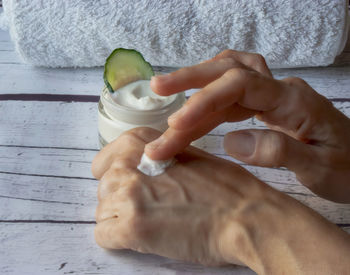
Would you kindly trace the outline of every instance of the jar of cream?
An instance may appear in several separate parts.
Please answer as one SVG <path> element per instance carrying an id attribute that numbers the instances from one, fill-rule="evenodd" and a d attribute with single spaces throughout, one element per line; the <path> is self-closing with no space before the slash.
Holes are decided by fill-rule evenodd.
<path id="1" fill-rule="evenodd" d="M 99 140 L 101 148 L 115 139 L 125 131 L 141 126 L 150 127 L 163 132 L 168 128 L 167 120 L 170 115 L 182 107 L 186 100 L 184 92 L 164 97 L 156 94 L 150 89 L 150 80 L 140 80 L 130 83 L 111 94 L 106 87 L 103 89 L 98 106 L 98 122 Z"/>

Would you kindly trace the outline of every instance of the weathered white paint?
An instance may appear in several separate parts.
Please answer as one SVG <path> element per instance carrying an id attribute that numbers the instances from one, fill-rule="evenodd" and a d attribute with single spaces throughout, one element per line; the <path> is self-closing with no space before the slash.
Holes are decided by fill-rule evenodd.
<path id="1" fill-rule="evenodd" d="M 95 68 L 73 69 L 75 68 L 61 69 L 37 68 L 24 64 L 8 64 L 12 62 L 18 63 L 20 61 L 14 52 L 12 43 L 8 41 L 8 37 L 7 33 L 0 31 L 0 47 L 0 78 L 0 82 L 3 93 L 32 93 L 65 94 L 99 95 L 103 86 L 102 76 L 103 72 L 103 67 Z M 337 97 L 347 97 L 350 91 L 349 78 L 350 70 L 350 66 L 345 67 L 307 68 L 273 70 L 274 76 L 279 79 L 291 76 L 300 77 L 308 81 L 311 86 L 320 93 L 330 98 Z M 343 64 L 349 58 L 346 52 L 343 57 L 339 62 Z M 11 62 L 10 56 L 15 57 Z"/>
<path id="2" fill-rule="evenodd" d="M 247 269 L 233 267 L 214 269 L 198 266 L 150 255 L 144 255 L 128 251 L 118 252 L 108 252 L 97 247 L 93 239 L 93 224 L 75 224 L 79 222 L 93 222 L 95 208 L 97 203 L 96 192 L 98 182 L 92 179 L 90 163 L 98 148 L 97 135 L 97 103 L 90 103 L 0 101 L 0 273 L 17 274 L 91 273 L 98 274 L 240 274 L 245 275 L 253 273 Z M 99 95 L 102 85 L 102 68 L 82 69 L 58 69 L 36 68 L 21 63 L 10 40 L 7 32 L 0 31 L 0 94 L 13 93 Z M 311 192 L 297 182 L 293 174 L 285 169 L 270 169 L 251 166 L 242 164 L 245 168 L 275 188 L 288 193 L 297 199 L 313 208 L 333 222 L 346 224 L 350 224 L 350 206 L 332 203 L 314 196 Z M 350 98 L 350 66 L 339 67 L 273 70 L 275 77 L 280 79 L 289 76 L 297 76 L 303 78 L 320 93 L 330 98 Z M 204 138 L 205 150 L 227 159 L 222 148 L 222 135 L 229 131 L 246 128 L 264 128 L 260 121 L 249 120 L 241 123 L 221 125 Z M 335 102 L 335 106 L 350 116 L 350 102 Z M 346 51 L 337 60 L 337 64 L 349 64 L 350 43 Z M 158 68 L 162 71 L 171 71 L 171 68 Z M 9 223 L 5 221 L 15 220 L 20 222 Z M 350 227 L 345 227 L 346 231 L 350 232 Z M 79 148 L 82 150 L 74 150 L 68 148 Z M 34 145 L 40 148 L 29 148 Z"/>
<path id="3" fill-rule="evenodd" d="M 0 207 L 4 212 L 0 215 L 0 219 L 41 219 L 64 220 L 94 220 L 95 196 L 97 188 L 97 181 L 92 180 L 90 169 L 91 161 L 96 151 L 37 148 L 0 147 L 0 179 L 1 183 L 0 188 Z M 295 198 L 314 209 L 333 222 L 338 223 L 350 223 L 350 205 L 337 204 L 317 197 L 297 182 L 293 174 L 289 171 L 278 169 L 270 169 L 245 165 L 244 167 L 261 179 L 276 189 L 286 192 Z"/>
<path id="4" fill-rule="evenodd" d="M 103 73 L 103 67 L 96 68 L 72 69 L 74 68 L 62 69 L 36 68 L 23 64 L 0 64 L 0 80 L 4 93 L 35 93 L 60 94 L 100 95 L 103 85 L 102 75 Z M 350 91 L 349 82 L 350 66 L 346 67 L 330 67 L 315 69 L 315 68 L 274 70 L 273 73 L 277 79 L 293 76 L 300 77 L 304 79 L 316 90 L 320 93 L 330 98 L 339 97 L 346 97 Z"/>
<path id="5" fill-rule="evenodd" d="M 149 275 L 202 274 L 206 275 L 213 274 L 226 274 L 249 275 L 256 274 L 246 268 L 230 266 L 231 267 L 210 268 L 169 259 L 153 255 L 136 253 L 131 251 L 108 251 L 100 248 L 94 243 L 93 234 L 94 225 L 78 224 L 55 224 L 1 223 L 0 228 L 0 274 L 33 274 L 37 275 L 41 274 L 46 275 L 59 273 L 60 274 L 114 274 L 123 275 L 136 274 Z"/>
<path id="6" fill-rule="evenodd" d="M 173 260 L 153 255 L 136 253 L 128 250 L 116 251 L 109 251 L 99 248 L 95 243 L 93 239 L 93 233 L 94 225 L 90 224 L 77 224 L 13 223 L 2 223 L 0 227 L 0 273 L 5 274 L 68 274 L 72 273 L 77 274 L 116 274 L 121 275 L 138 274 L 147 275 L 204 274 L 221 274 L 250 275 L 254 273 L 246 268 L 237 266 L 232 266 L 216 268 L 211 268 Z M 350 227 L 344 229 L 350 232 Z"/>
<path id="7" fill-rule="evenodd" d="M 34 146 L 97 149 L 98 145 L 97 120 L 97 103 L 38 102 L 34 101 L 0 101 L 0 145 L 19 145 Z M 237 123 L 226 123 L 219 126 L 210 133 L 214 135 L 223 135 L 228 132 L 240 129 L 253 128 L 261 129 L 265 128 L 263 123 L 255 119 L 251 119 Z M 223 137 L 211 136 L 206 136 L 204 144 L 209 152 L 214 153 L 224 154 L 221 144 Z M 335 102 L 334 105 L 350 117 L 350 101 L 348 102 Z"/>

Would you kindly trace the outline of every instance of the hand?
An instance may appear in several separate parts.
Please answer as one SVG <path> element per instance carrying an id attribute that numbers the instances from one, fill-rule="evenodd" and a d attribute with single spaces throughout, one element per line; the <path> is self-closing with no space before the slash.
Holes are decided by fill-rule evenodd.
<path id="1" fill-rule="evenodd" d="M 176 157 L 177 163 L 160 176 L 150 177 L 144 175 L 136 169 L 146 144 L 160 135 L 157 131 L 147 128 L 137 128 L 124 134 L 103 149 L 93 161 L 92 169 L 94 176 L 100 180 L 98 191 L 99 204 L 96 213 L 95 239 L 100 246 L 111 249 L 131 249 L 145 253 L 152 253 L 176 259 L 196 262 L 207 265 L 215 265 L 232 263 L 245 264 L 260 274 L 296 274 L 313 271 L 317 274 L 328 274 L 345 271 L 348 266 L 347 256 L 350 252 L 347 234 L 295 200 L 273 189 L 236 164 L 216 157 L 193 147 L 189 147 Z M 318 270 L 319 261 L 323 263 Z"/>
<path id="2" fill-rule="evenodd" d="M 281 80 L 272 79 L 270 72 L 261 56 L 233 51 L 225 51 L 213 59 L 195 66 L 181 69 L 168 75 L 153 78 L 151 82 L 152 89 L 159 94 L 165 96 L 191 88 L 203 88 L 193 95 L 181 109 L 168 119 L 169 128 L 160 138 L 146 146 L 146 154 L 153 159 L 167 159 L 179 153 L 194 140 L 202 136 L 223 122 L 227 121 L 231 122 L 243 120 L 253 116 L 265 122 L 271 130 L 244 130 L 228 133 L 225 137 L 224 146 L 227 153 L 237 159 L 250 164 L 269 167 L 286 167 L 295 173 L 299 181 L 315 193 L 325 198 L 339 202 L 350 202 L 350 119 L 332 106 L 331 102 L 316 92 L 303 80 L 296 78 L 289 78 Z"/>

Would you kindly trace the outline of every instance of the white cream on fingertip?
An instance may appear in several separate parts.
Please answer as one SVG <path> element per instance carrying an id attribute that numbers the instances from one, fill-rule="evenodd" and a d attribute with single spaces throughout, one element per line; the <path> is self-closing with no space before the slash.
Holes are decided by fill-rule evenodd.
<path id="1" fill-rule="evenodd" d="M 146 175 L 151 176 L 155 176 L 163 174 L 167 168 L 171 166 L 176 162 L 175 158 L 170 159 L 166 160 L 153 160 L 150 158 L 144 153 L 142 154 L 141 160 L 138 166 L 137 165 L 137 169 Z"/>

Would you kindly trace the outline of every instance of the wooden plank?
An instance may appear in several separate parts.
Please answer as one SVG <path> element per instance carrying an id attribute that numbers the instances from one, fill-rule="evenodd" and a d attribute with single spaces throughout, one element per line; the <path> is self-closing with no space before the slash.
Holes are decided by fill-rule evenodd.
<path id="1" fill-rule="evenodd" d="M 13 46 L 12 47 L 14 50 L 14 46 L 11 40 L 9 32 L 4 30 L 0 29 L 0 42 L 3 42 L 12 43 Z M 0 12 L 1 14 L 1 10 L 0 8 Z M 2 49 L 1 47 L 0 50 Z"/>
<path id="2" fill-rule="evenodd" d="M 2 83 L 0 93 L 29 93 L 68 94 L 91 95 L 99 95 L 103 84 L 102 75 L 103 67 L 95 68 L 76 69 L 72 68 L 60 69 L 40 68 L 22 64 L 20 60 L 14 51 L 14 47 L 7 32 L 0 30 L 0 82 Z M 350 81 L 348 77 L 350 71 L 350 67 L 330 67 L 326 68 L 287 69 L 272 70 L 277 79 L 289 76 L 295 76 L 304 78 L 307 81 L 319 92 L 329 97 L 345 97 L 349 94 Z M 337 59 L 337 64 L 346 64 L 349 60 L 347 53 Z M 156 70 L 163 71 L 171 71 L 176 68 L 165 68 L 157 67 Z"/>
<path id="3" fill-rule="evenodd" d="M 0 104 L 0 145 L 10 145 L 12 144 L 21 145 L 57 147 L 71 147 L 93 149 L 98 149 L 97 118 L 97 103 L 74 103 L 52 102 L 31 102 L 9 101 L 2 101 Z"/>
<path id="4" fill-rule="evenodd" d="M 68 224 L 2 223 L 0 229 L 0 273 L 5 274 L 80 274 L 118 274 L 122 275 L 134 274 L 153 275 L 160 274 L 164 275 L 169 274 L 221 274 L 250 275 L 255 273 L 246 268 L 237 266 L 231 266 L 212 268 L 169 259 L 163 257 L 147 254 L 136 253 L 128 250 L 114 251 L 108 251 L 98 247 L 95 243 L 93 236 L 94 225 L 78 224 Z M 343 229 L 350 233 L 350 228 L 347 227 Z"/>
<path id="5" fill-rule="evenodd" d="M 94 222 L 94 215 L 97 204 L 97 199 L 96 194 L 98 182 L 96 180 L 63 178 L 55 177 L 43 177 L 20 175 L 0 174 L 0 220 L 23 220 L 27 221 L 36 220 L 65 221 L 77 221 Z"/>
<path id="6" fill-rule="evenodd" d="M 34 67 L 22 64 L 0 64 L 0 71 L 1 93 L 34 93 L 65 94 L 99 95 L 103 87 L 102 72 L 102 68 L 78 69 L 71 68 L 63 69 L 54 69 L 39 67 Z"/>
<path id="7" fill-rule="evenodd" d="M 1 49 L 0 51 L 0 64 L 10 65 L 16 64 L 20 64 L 21 62 L 20 58 L 19 57 L 15 51 L 11 51 L 1 52 Z"/>
<path id="8" fill-rule="evenodd" d="M 0 145 L 20 145 L 46 147 L 60 147 L 71 148 L 98 149 L 97 116 L 97 103 L 86 103 L 73 102 L 75 103 L 59 102 L 0 101 Z M 262 129 L 266 127 L 259 120 L 251 119 L 237 123 L 226 123 L 219 126 L 211 132 L 211 136 L 205 136 L 203 145 L 207 151 L 215 153 L 224 154 L 222 147 L 222 138 L 214 135 L 223 135 L 228 132 L 240 129 L 253 128 Z M 348 116 L 350 116 L 350 101 L 348 102 L 334 102 L 334 105 Z"/>
<path id="9" fill-rule="evenodd" d="M 68 149 L 46 148 L 7 147 L 2 145 L 0 148 L 0 175 L 15 175 L 40 176 L 68 178 L 83 179 L 93 179 L 90 169 L 92 160 L 98 151 L 88 150 L 74 150 Z M 306 189 L 297 182 L 293 173 L 285 169 L 255 167 L 236 161 L 262 180 L 269 183 L 272 186 L 280 190 L 291 193 L 301 193 L 311 195 L 313 194 Z M 232 157 L 220 155 L 219 156 L 230 160 L 235 161 Z"/>
<path id="10" fill-rule="evenodd" d="M 91 173 L 91 162 L 93 158 L 97 153 L 97 151 L 87 150 L 80 150 L 41 148 L 5 147 L 0 147 L 0 172 L 25 174 L 30 175 L 42 175 L 54 177 L 73 177 L 87 179 L 92 179 L 93 177 Z"/>
<path id="11" fill-rule="evenodd" d="M 103 70 L 101 67 L 97 68 L 93 68 L 75 69 L 71 68 L 61 69 L 54 69 L 38 67 L 32 67 L 28 65 L 20 64 L 0 64 L 0 71 L 1 93 L 30 93 L 34 94 L 38 93 L 59 94 L 99 95 L 103 86 L 102 74 Z M 320 93 L 330 98 L 343 98 L 348 96 L 350 89 L 350 81 L 349 77 L 350 71 L 350 67 L 334 67 L 318 68 L 296 69 L 288 69 L 272 70 L 277 79 L 293 76 L 304 78 L 316 90 Z"/>
<path id="12" fill-rule="evenodd" d="M 132 274 L 155 275 L 160 274 L 164 275 L 181 274 L 224 274 L 250 275 L 255 274 L 247 268 L 234 266 L 215 268 L 211 268 L 202 266 L 173 260 L 153 255 L 136 253 L 128 250 L 120 251 L 109 251 L 99 248 L 95 243 L 93 236 L 94 225 L 78 224 L 35 224 L 2 223 L 0 227 L 0 273 L 5 274 L 57 274 L 116 274 L 125 275 Z"/>
<path id="13" fill-rule="evenodd" d="M 86 150 L 74 150 L 68 149 L 46 148 L 7 147 L 2 145 L 0 148 L 0 174 L 37 176 L 58 177 L 67 177 L 79 179 L 93 179 L 91 172 L 91 161 L 98 151 Z M 257 167 L 239 163 L 262 180 L 269 182 L 278 189 L 288 192 L 307 193 L 303 187 L 299 188 L 298 184 L 293 173 L 285 169 L 276 169 Z M 231 157 L 218 155 L 221 157 L 234 161 Z"/>
<path id="14" fill-rule="evenodd" d="M 33 148 L 0 147 L 0 183 L 0 209 L 4 209 L 0 219 L 13 219 L 40 220 L 44 219 L 57 220 L 78 220 L 93 221 L 96 202 L 97 181 L 92 179 L 90 168 L 92 158 L 96 152 L 92 151 L 59 149 Z M 350 223 L 350 205 L 338 204 L 318 198 L 303 186 L 298 183 L 292 173 L 283 169 L 271 169 L 244 165 L 248 170 L 273 187 L 288 194 L 314 209 L 333 222 L 338 223 Z"/>
<path id="15" fill-rule="evenodd" d="M 2 41 L 1 36 L 0 39 L 0 52 L 3 56 L 3 54 L 6 55 L 6 52 L 13 52 L 15 50 L 14 47 L 13 43 L 10 41 Z"/>

